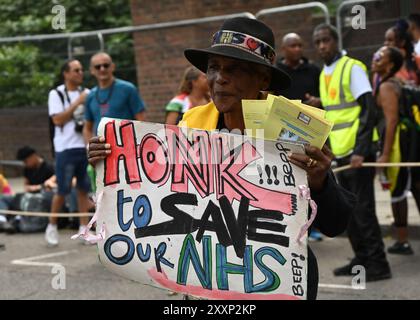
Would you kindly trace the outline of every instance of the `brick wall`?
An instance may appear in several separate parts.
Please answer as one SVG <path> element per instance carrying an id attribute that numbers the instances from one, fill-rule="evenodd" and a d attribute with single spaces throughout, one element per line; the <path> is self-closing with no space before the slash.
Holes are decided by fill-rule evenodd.
<path id="1" fill-rule="evenodd" d="M 51 153 L 48 126 L 48 114 L 46 108 L 32 108 L 0 109 L 0 148 L 2 160 L 15 160 L 17 150 L 24 145 L 28 145 L 34 148 L 43 156 L 48 160 L 51 160 Z M 7 177 L 15 176 L 21 174 L 21 170 L 15 167 L 3 166 L 3 171 Z"/>
<path id="2" fill-rule="evenodd" d="M 164 122 L 164 106 L 174 95 L 184 69 L 188 64 L 183 55 L 183 50 L 188 47 L 203 48 L 209 46 L 210 38 L 222 22 L 209 23 L 211 24 L 165 29 L 155 31 L 134 33 L 138 82 L 142 96 L 148 106 L 148 121 Z M 233 0 L 229 1 L 219 0 L 130 0 L 133 25 L 139 25 L 237 13 L 246 11 L 254 14 L 263 9 L 303 2 L 298 0 L 285 1 L 273 0 Z M 34 147 L 50 161 L 51 155 L 49 138 L 47 108 L 37 108 L 0 109 L 0 157 L 7 160 L 14 159 L 18 148 L 26 144 Z M 397 0 L 386 0 L 366 5 L 368 24 L 367 29 L 355 31 L 348 27 L 343 30 L 343 43 L 349 54 L 368 63 L 372 54 L 382 43 L 385 30 L 393 24 L 400 15 L 407 15 L 402 10 L 401 2 Z M 261 18 L 274 30 L 277 49 L 283 35 L 293 31 L 302 35 L 305 43 L 305 55 L 312 59 L 317 59 L 311 40 L 313 27 L 323 21 L 323 15 L 310 10 L 278 14 Z M 3 167 L 7 176 L 15 175 L 18 171 L 9 167 Z M 412 1 L 412 11 L 420 12 L 420 1 Z"/>
<path id="3" fill-rule="evenodd" d="M 204 48 L 209 46 L 210 35 L 214 33 L 220 25 L 221 21 L 204 25 L 190 26 L 135 33 L 134 38 L 136 57 L 138 82 L 142 96 L 148 106 L 148 121 L 163 122 L 165 114 L 164 107 L 176 92 L 183 70 L 188 64 L 183 55 L 183 50 L 189 47 Z M 233 0 L 229 1 L 219 0 L 131 0 L 131 11 L 134 25 L 139 25 L 237 13 L 246 11 L 254 14 L 263 9 L 305 2 L 306 1 L 252 0 Z M 385 30 L 392 25 L 400 15 L 408 14 L 402 12 L 402 3 L 398 0 L 386 0 L 364 5 L 366 9 L 368 26 L 366 30 L 353 30 L 349 27 L 343 28 L 343 42 L 350 55 L 363 61 L 369 66 L 372 54 L 382 45 Z M 294 11 L 260 18 L 271 27 L 275 34 L 277 51 L 280 55 L 279 45 L 283 35 L 289 32 L 297 32 L 303 37 L 305 48 L 305 55 L 314 61 L 318 59 L 311 42 L 313 28 L 319 23 L 324 22 L 323 15 L 310 9 L 302 11 Z M 420 1 L 411 1 L 411 11 L 420 11 Z M 347 11 L 343 11 L 343 21 L 345 15 L 351 16 L 351 7 L 347 7 Z M 332 23 L 336 20 L 331 17 Z"/>
<path id="4" fill-rule="evenodd" d="M 357 30 L 352 29 L 350 25 L 345 26 L 342 31 L 343 43 L 344 48 L 347 49 L 349 55 L 365 62 L 369 68 L 372 55 L 372 53 L 381 47 L 384 41 L 384 35 L 387 29 L 393 26 L 400 17 L 408 15 L 411 12 L 420 12 L 420 1 L 410 1 L 404 0 L 405 4 L 399 0 L 386 0 L 384 1 L 378 1 L 370 3 L 365 3 L 364 6 L 366 9 L 366 29 L 364 30 L 359 29 Z M 351 16 L 351 5 L 342 11 L 344 20 L 345 16 Z"/>
<path id="5" fill-rule="evenodd" d="M 210 46 L 211 36 L 223 22 L 220 21 L 203 25 L 189 26 L 151 31 L 138 32 L 134 34 L 134 39 L 136 54 L 138 81 L 141 94 L 148 107 L 148 121 L 163 122 L 165 114 L 164 108 L 167 103 L 174 95 L 179 84 L 183 71 L 189 64 L 183 55 L 183 50 L 188 47 L 203 48 Z M 233 0 L 229 1 L 219 0 L 163 0 L 159 1 L 151 0 L 131 0 L 131 7 L 133 25 L 139 25 L 180 20 L 245 12 L 249 12 L 254 14 L 263 9 L 299 3 L 302 1 L 258 0 Z M 310 31 L 316 23 L 323 21 L 318 18 L 313 21 L 312 16 L 313 11 L 306 10 L 289 14 L 278 14 L 262 20 L 272 27 L 275 32 L 277 47 L 285 33 L 292 31 L 292 26 L 299 25 L 299 29 L 293 31 L 301 32 L 310 37 Z"/>

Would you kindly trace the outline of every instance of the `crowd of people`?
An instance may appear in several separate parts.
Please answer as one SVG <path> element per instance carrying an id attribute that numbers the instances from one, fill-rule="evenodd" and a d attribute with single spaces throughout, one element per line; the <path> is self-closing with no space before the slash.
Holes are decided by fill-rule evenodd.
<path id="1" fill-rule="evenodd" d="M 420 176 L 418 168 L 394 167 L 376 169 L 362 165 L 367 162 L 394 163 L 420 160 L 417 140 L 420 134 L 401 119 L 401 102 L 407 86 L 415 87 L 420 84 L 420 14 L 411 14 L 407 20 L 400 20 L 384 33 L 384 44 L 372 57 L 370 72 L 365 64 L 339 50 L 337 29 L 327 24 L 318 25 L 313 32 L 313 44 L 323 64 L 322 69 L 303 56 L 304 41 L 297 33 L 289 33 L 282 38 L 281 57 L 276 59 L 273 31 L 260 21 L 246 18 L 227 19 L 214 36 L 210 48 L 185 50 L 185 57 L 193 65 L 185 70 L 178 90 L 166 106 L 166 124 L 177 125 L 182 119 L 182 125 L 209 130 L 238 129 L 243 133 L 245 128 L 241 100 L 246 99 L 262 99 L 267 91 L 326 110 L 326 118 L 334 123 L 327 145 L 323 149 L 307 146 L 305 155 L 291 154 L 290 161 L 307 172 L 312 197 L 320 208 L 311 233 L 313 239 L 322 239 L 318 231 L 328 236 L 336 236 L 346 230 L 355 256 L 350 262 L 333 270 L 336 276 L 350 276 L 355 265 L 365 266 L 367 282 L 392 278 L 392 274 L 386 253 L 407 255 L 414 253 L 409 242 L 407 197 L 410 191 L 420 209 Z M 92 166 L 110 154 L 110 147 L 96 133 L 101 117 L 110 117 L 134 120 L 145 120 L 145 106 L 135 85 L 114 77 L 115 65 L 108 54 L 101 52 L 90 58 L 90 73 L 97 79 L 97 86 L 89 90 L 83 87 L 83 67 L 78 60 L 66 61 L 61 71 L 62 83 L 50 92 L 48 102 L 50 116 L 54 125 L 55 169 L 45 162 L 32 148 L 25 147 L 19 151 L 17 158 L 25 162 L 25 191 L 34 193 L 43 190 L 53 192 L 50 211 L 52 215 L 46 228 L 45 239 L 50 246 L 58 245 L 57 219 L 64 206 L 68 195 L 76 189 L 77 212 L 87 212 L 93 208 L 89 193 L 93 187 L 88 174 L 88 161 Z M 386 251 L 375 208 L 374 179 L 376 174 L 382 174 L 390 183 L 391 204 L 397 241 Z M 219 35 L 229 32 L 265 45 L 271 50 L 252 52 L 246 43 L 221 41 Z M 315 257 L 309 249 L 308 298 L 316 298 L 318 276 Z M 6 179 L 0 175 L 0 190 L 7 194 L 1 196 L 0 208 L 12 208 L 13 196 Z M 330 169 L 333 161 L 339 166 L 350 165 L 350 169 L 334 175 Z M 74 116 L 80 112 L 80 108 L 84 108 L 84 122 L 81 127 Z M 80 233 L 87 227 L 87 217 L 80 219 Z M 0 225 L 8 229 L 6 217 L 0 215 Z"/>
<path id="2" fill-rule="evenodd" d="M 30 146 L 25 146 L 18 150 L 16 158 L 24 163 L 24 193 L 13 194 L 3 175 L 0 180 L 3 192 L 0 198 L 0 209 L 6 210 L 37 211 L 48 211 L 52 214 L 49 219 L 31 219 L 32 228 L 27 228 L 29 221 L 27 217 L 0 215 L 0 230 L 8 233 L 38 231 L 45 230 L 45 238 L 47 245 L 53 247 L 59 245 L 59 213 L 65 211 L 75 213 L 86 213 L 94 211 L 94 205 L 91 195 L 95 188 L 92 174 L 93 170 L 88 165 L 86 150 L 87 143 L 91 137 L 95 135 L 101 117 L 110 117 L 134 120 L 145 120 L 145 106 L 135 86 L 131 83 L 114 77 L 115 66 L 110 55 L 100 52 L 92 56 L 90 63 L 90 71 L 97 81 L 97 85 L 90 90 L 83 87 L 84 73 L 82 64 L 76 59 L 68 60 L 62 65 L 59 76 L 59 84 L 49 92 L 48 101 L 48 111 L 51 121 L 52 148 L 54 152 L 55 166 L 51 165 Z M 89 216 L 82 216 L 78 222 L 79 233 L 83 233 L 89 221 Z M 36 206 L 24 199 L 42 199 L 40 205 Z"/>

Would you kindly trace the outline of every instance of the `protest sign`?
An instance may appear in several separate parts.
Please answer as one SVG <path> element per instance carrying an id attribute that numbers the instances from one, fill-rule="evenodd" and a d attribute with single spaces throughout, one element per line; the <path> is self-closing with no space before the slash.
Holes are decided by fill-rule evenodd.
<path id="1" fill-rule="evenodd" d="M 106 238 L 98 243 L 100 260 L 109 270 L 132 280 L 181 293 L 209 299 L 305 299 L 307 283 L 307 256 L 306 233 L 301 241 L 297 241 L 298 234 L 308 219 L 308 201 L 299 196 L 299 186 L 307 184 L 306 172 L 288 162 L 287 151 L 304 152 L 302 145 L 254 139 L 246 136 L 217 132 L 209 132 L 151 123 L 104 118 L 99 125 L 99 132 L 111 146 L 111 153 L 104 162 L 97 165 L 98 229 L 104 227 Z"/>

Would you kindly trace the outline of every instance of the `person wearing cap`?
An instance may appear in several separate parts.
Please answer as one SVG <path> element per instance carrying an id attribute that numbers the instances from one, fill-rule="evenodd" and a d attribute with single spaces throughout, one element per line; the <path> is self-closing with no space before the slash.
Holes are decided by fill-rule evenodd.
<path id="1" fill-rule="evenodd" d="M 31 193 L 40 193 L 42 190 L 50 192 L 42 194 L 50 204 L 52 196 L 51 193 L 56 186 L 56 178 L 53 166 L 43 159 L 33 147 L 25 146 L 18 150 L 16 156 L 17 160 L 22 161 L 24 165 L 24 170 L 23 174 L 24 178 L 24 192 Z M 19 193 L 17 194 L 0 196 L 0 209 L 5 210 L 21 210 L 19 203 L 24 193 Z M 0 217 L 0 230 L 10 233 L 16 232 L 15 224 Z"/>
<path id="2" fill-rule="evenodd" d="M 34 192 L 39 192 L 43 189 L 51 191 L 56 187 L 56 178 L 53 166 L 42 158 L 33 148 L 28 146 L 24 146 L 18 150 L 17 155 L 17 159 L 24 162 L 24 191 L 33 193 Z"/>
<path id="3" fill-rule="evenodd" d="M 234 18 L 225 21 L 218 32 L 213 37 L 211 48 L 204 49 L 187 49 L 184 53 L 188 61 L 200 70 L 207 74 L 212 101 L 206 105 L 193 108 L 185 113 L 181 125 L 193 128 L 211 131 L 225 129 L 231 130 L 238 129 L 243 133 L 245 128 L 241 103 L 243 99 L 260 99 L 264 96 L 262 91 L 276 92 L 290 85 L 290 79 L 288 75 L 274 65 L 275 58 L 274 37 L 272 30 L 262 22 L 247 18 Z M 290 161 L 307 172 L 308 180 L 312 197 L 318 205 L 318 214 L 315 220 L 315 225 L 325 234 L 329 236 L 336 236 L 345 230 L 354 202 L 354 196 L 337 185 L 330 170 L 332 155 L 326 146 L 321 150 L 315 147 L 306 146 L 306 154 L 290 154 Z M 104 143 L 104 137 L 95 137 L 90 140 L 88 157 L 91 165 L 106 158 L 110 153 L 110 146 Z M 308 254 L 308 276 L 307 299 L 315 299 L 317 294 L 318 280 L 318 269 L 315 257 L 309 247 Z"/>

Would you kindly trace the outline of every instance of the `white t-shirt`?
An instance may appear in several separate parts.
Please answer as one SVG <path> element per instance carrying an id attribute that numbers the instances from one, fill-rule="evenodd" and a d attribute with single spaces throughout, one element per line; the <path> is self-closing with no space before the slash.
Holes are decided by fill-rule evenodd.
<path id="1" fill-rule="evenodd" d="M 414 51 L 416 55 L 420 55 L 420 39 L 416 44 L 415 42 Z"/>
<path id="2" fill-rule="evenodd" d="M 368 92 L 372 92 L 372 88 L 367 75 L 365 71 L 358 65 L 354 64 L 352 67 L 351 72 L 350 89 L 353 96 L 356 100 L 363 94 Z M 324 71 L 325 75 L 331 75 L 335 69 L 336 65 L 339 60 L 333 63 L 333 64 L 328 66 L 324 65 Z"/>
<path id="3" fill-rule="evenodd" d="M 75 131 L 75 120 L 70 120 L 62 126 L 55 126 L 54 147 L 56 152 L 61 152 L 65 150 L 77 148 L 85 148 L 85 143 L 82 134 Z M 64 105 L 56 90 L 52 90 L 49 92 L 48 107 L 50 116 L 58 114 L 68 109 L 70 105 L 67 98 L 64 85 L 60 85 L 57 89 L 61 92 L 64 98 Z M 75 91 L 68 91 L 68 97 L 71 103 L 75 101 L 79 97 L 81 93 L 77 90 Z M 86 93 L 90 90 L 85 89 Z"/>

